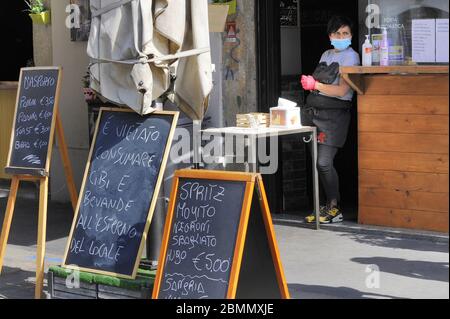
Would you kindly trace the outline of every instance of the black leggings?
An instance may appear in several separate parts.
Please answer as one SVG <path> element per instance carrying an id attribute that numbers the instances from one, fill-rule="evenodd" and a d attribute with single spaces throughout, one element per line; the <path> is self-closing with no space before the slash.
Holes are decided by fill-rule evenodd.
<path id="1" fill-rule="evenodd" d="M 334 160 L 339 148 L 327 145 L 319 144 L 318 147 L 318 161 L 317 166 L 320 180 L 325 192 L 328 206 L 335 199 L 336 204 L 340 202 L 339 177 L 336 170 L 334 166 Z"/>

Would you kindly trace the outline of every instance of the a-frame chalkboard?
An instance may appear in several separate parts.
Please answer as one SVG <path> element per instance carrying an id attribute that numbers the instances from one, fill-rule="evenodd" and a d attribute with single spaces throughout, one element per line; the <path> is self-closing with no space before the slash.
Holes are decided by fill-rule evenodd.
<path id="1" fill-rule="evenodd" d="M 259 174 L 194 170 L 176 171 L 174 181 L 159 262 L 159 267 L 153 291 L 153 299 L 289 299 L 289 294 L 282 267 L 262 178 Z"/>
<path id="2" fill-rule="evenodd" d="M 135 278 L 158 196 L 178 119 L 179 112 L 158 112 L 142 116 L 130 110 L 102 108 L 99 115 L 93 141 L 86 168 L 75 216 L 69 237 L 63 264 L 67 268 L 108 275 L 123 278 Z"/>

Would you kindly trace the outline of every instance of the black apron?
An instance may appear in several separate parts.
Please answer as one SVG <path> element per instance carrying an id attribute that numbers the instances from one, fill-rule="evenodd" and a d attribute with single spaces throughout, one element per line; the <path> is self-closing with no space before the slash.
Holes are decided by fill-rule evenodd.
<path id="1" fill-rule="evenodd" d="M 350 110 L 352 103 L 349 101 L 343 101 L 313 93 L 308 96 L 306 105 L 302 109 L 302 125 L 307 126 L 315 126 L 318 130 L 318 143 L 330 146 L 341 148 L 344 146 L 347 138 L 351 116 Z"/>
<path id="2" fill-rule="evenodd" d="M 351 111 L 352 101 L 345 101 L 335 98 L 322 95 L 314 91 L 307 97 L 306 105 L 301 108 L 302 116 L 302 126 L 315 126 L 318 130 L 318 143 L 325 145 L 341 148 L 344 146 L 347 138 L 351 116 L 350 109 Z M 318 65 L 313 75 L 316 80 L 325 84 L 332 84 L 339 75 L 339 63 L 333 63 L 328 66 L 323 62 Z"/>

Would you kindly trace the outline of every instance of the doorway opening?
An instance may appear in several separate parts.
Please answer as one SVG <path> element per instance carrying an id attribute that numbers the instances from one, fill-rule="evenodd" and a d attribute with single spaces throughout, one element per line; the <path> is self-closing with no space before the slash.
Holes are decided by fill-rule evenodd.
<path id="1" fill-rule="evenodd" d="M 300 106 L 305 104 L 308 93 L 303 90 L 299 82 L 301 74 L 311 75 L 318 64 L 321 56 L 325 51 L 331 48 L 327 32 L 327 25 L 330 18 L 335 15 L 341 15 L 346 16 L 354 22 L 353 39 L 352 47 L 356 52 L 360 52 L 359 48 L 358 19 L 358 0 L 324 0 L 320 1 L 310 0 L 288 0 L 280 2 L 280 67 L 281 71 L 279 83 L 282 97 L 297 102 Z M 312 160 L 307 146 L 303 145 L 299 146 L 298 137 L 283 139 L 281 159 L 282 167 L 282 181 L 279 187 L 283 188 L 283 212 L 292 215 L 302 218 L 313 211 L 312 171 Z M 357 106 L 355 94 L 352 110 L 352 118 L 348 138 L 344 148 L 340 150 L 335 160 L 335 166 L 338 172 L 340 180 L 341 204 L 345 220 L 356 221 L 358 209 L 358 171 Z M 321 187 L 321 199 L 325 198 Z"/>
<path id="2" fill-rule="evenodd" d="M 30 66 L 33 62 L 33 33 L 31 19 L 25 11 L 27 7 L 24 1 L 6 1 L 3 5 L 7 7 L 0 11 L 0 28 L 2 31 L 3 43 L 8 44 L 3 48 L 2 56 L 0 81 L 18 81 L 20 72 L 20 68 Z"/>

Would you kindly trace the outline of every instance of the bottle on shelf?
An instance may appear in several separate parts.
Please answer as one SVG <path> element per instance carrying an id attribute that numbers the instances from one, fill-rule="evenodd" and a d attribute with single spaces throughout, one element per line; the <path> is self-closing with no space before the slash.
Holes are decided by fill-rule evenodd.
<path id="1" fill-rule="evenodd" d="M 366 35 L 366 39 L 362 47 L 362 65 L 365 66 L 372 66 L 372 51 L 373 47 L 370 41 L 369 36 L 370 35 Z"/>
<path id="2" fill-rule="evenodd" d="M 380 47 L 380 66 L 388 66 L 389 64 L 389 44 L 387 28 L 383 27 L 382 30 L 382 39 Z"/>

